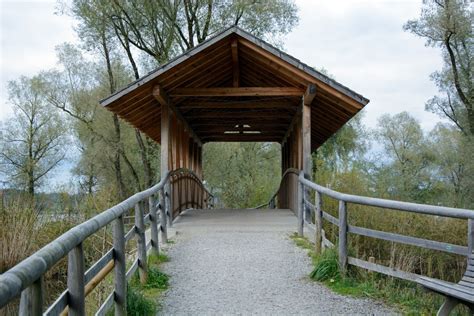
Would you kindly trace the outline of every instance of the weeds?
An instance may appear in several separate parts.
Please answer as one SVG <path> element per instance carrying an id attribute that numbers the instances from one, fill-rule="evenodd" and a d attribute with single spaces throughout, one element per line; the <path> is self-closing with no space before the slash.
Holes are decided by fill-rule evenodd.
<path id="1" fill-rule="evenodd" d="M 390 305 L 400 308 L 403 314 L 414 315 L 428 315 L 435 314 L 443 301 L 443 297 L 433 293 L 425 291 L 414 283 L 390 277 L 380 274 L 349 266 L 345 277 L 341 276 L 338 261 L 337 248 L 327 249 L 320 254 L 315 254 L 314 249 L 314 245 L 304 237 L 300 237 L 295 234 L 290 236 L 296 245 L 304 249 L 308 250 L 308 254 L 312 259 L 314 267 L 313 271 L 309 275 L 313 280 L 321 282 L 338 294 L 354 296 L 355 297 L 367 297 L 381 300 Z M 468 309 L 464 305 L 459 305 L 455 310 L 452 315 L 469 315 Z"/>

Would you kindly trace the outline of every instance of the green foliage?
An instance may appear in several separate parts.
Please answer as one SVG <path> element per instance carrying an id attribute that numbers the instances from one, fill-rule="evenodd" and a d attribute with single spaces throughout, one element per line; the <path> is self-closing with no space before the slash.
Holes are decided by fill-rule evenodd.
<path id="1" fill-rule="evenodd" d="M 157 267 L 151 266 L 149 269 L 148 273 L 148 277 L 147 284 L 144 285 L 144 288 L 152 288 L 164 290 L 168 288 L 169 276 L 159 270 Z"/>
<path id="2" fill-rule="evenodd" d="M 212 191 L 220 200 L 220 206 L 234 208 L 240 208 L 253 207 L 268 202 L 269 197 L 277 190 L 280 180 L 280 163 L 281 157 L 279 144 L 270 143 L 209 143 L 204 146 L 203 151 L 204 162 L 203 169 L 204 177 Z"/>
<path id="3" fill-rule="evenodd" d="M 140 289 L 136 287 L 128 285 L 127 290 L 127 315 L 142 316 L 155 315 L 157 307 L 153 300 L 146 297 Z"/>
<path id="4" fill-rule="evenodd" d="M 317 281 L 332 281 L 340 279 L 340 272 L 338 260 L 337 249 L 326 249 L 322 254 L 316 257 L 315 261 L 315 265 L 313 270 L 310 274 L 311 278 Z"/>
<path id="5" fill-rule="evenodd" d="M 473 18 L 471 1 L 463 0 L 452 0 L 440 1 L 431 0 L 424 1 L 419 19 L 410 20 L 404 25 L 405 29 L 426 40 L 427 45 L 441 48 L 444 59 L 444 65 L 443 69 L 432 74 L 432 79 L 439 88 L 440 95 L 435 96 L 426 103 L 426 109 L 451 121 L 466 135 L 474 136 L 474 83 L 472 79 L 474 75 L 474 68 L 472 62 L 474 50 L 473 31 L 472 24 Z"/>
<path id="6" fill-rule="evenodd" d="M 170 260 L 168 256 L 162 252 L 161 251 L 158 255 L 154 254 L 150 254 L 148 257 L 148 264 L 151 265 L 155 265 L 157 266 L 161 264 L 161 263 L 168 262 Z"/>

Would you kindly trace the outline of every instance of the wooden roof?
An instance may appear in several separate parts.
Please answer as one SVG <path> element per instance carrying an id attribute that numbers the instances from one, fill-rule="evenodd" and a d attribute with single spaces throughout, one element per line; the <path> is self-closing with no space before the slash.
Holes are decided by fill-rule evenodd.
<path id="1" fill-rule="evenodd" d="M 231 27 L 197 46 L 107 98 L 101 101 L 102 105 L 111 110 L 156 141 L 160 142 L 161 107 L 159 102 L 169 102 L 186 121 L 202 143 L 214 141 L 269 141 L 282 142 L 301 104 L 302 96 L 310 85 L 315 85 L 316 93 L 311 104 L 311 149 L 316 149 L 368 103 L 367 99 L 263 41 L 237 27 Z"/>

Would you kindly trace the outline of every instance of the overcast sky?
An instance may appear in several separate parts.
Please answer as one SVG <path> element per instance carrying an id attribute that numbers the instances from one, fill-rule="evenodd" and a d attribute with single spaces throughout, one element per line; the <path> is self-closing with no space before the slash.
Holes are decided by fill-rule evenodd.
<path id="1" fill-rule="evenodd" d="M 423 110 L 425 102 L 437 92 L 435 86 L 429 79 L 429 74 L 442 67 L 440 50 L 424 46 L 424 40 L 402 30 L 402 26 L 409 19 L 415 18 L 420 14 L 421 0 L 305 0 L 297 1 L 300 18 L 299 24 L 287 38 L 284 48 L 289 54 L 316 68 L 325 68 L 340 82 L 371 100 L 366 109 L 365 124 L 369 127 L 374 127 L 379 116 L 384 113 L 394 114 L 403 111 L 407 111 L 418 119 L 425 130 L 430 129 L 441 119 Z M 34 1 L 12 0 L 0 0 L 0 121 L 11 115 L 12 110 L 7 100 L 6 83 L 23 75 L 31 76 L 40 71 L 54 67 L 56 62 L 55 46 L 64 42 L 78 42 L 73 29 L 73 21 L 68 17 L 55 14 L 55 1 L 39 0 Z"/>

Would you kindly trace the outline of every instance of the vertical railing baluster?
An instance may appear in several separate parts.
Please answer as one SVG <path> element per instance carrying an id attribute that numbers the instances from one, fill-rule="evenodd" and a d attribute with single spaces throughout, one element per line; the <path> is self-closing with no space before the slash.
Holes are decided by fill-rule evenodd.
<path id="1" fill-rule="evenodd" d="M 304 234 L 304 200 L 303 202 L 304 187 L 303 183 L 297 178 L 297 202 L 298 226 L 298 235 L 303 238 Z"/>
<path id="2" fill-rule="evenodd" d="M 69 315 L 85 315 L 85 297 L 84 286 L 85 288 L 84 279 L 84 256 L 83 247 L 82 243 L 81 243 L 71 250 L 68 255 L 68 271 L 67 278 L 68 294 L 68 299 Z"/>
<path id="3" fill-rule="evenodd" d="M 164 189 L 162 188 L 160 191 L 160 214 L 161 220 L 160 218 L 161 230 L 161 234 L 162 240 L 165 244 L 168 240 L 167 233 L 167 212 L 168 202 L 166 198 L 166 194 Z"/>
<path id="4" fill-rule="evenodd" d="M 175 190 L 176 182 L 172 184 L 171 183 L 167 185 L 167 191 L 166 189 L 167 194 L 167 198 L 166 209 L 167 214 L 168 226 L 171 227 L 173 226 L 174 207 L 176 206 L 174 205 L 175 199 Z"/>
<path id="5" fill-rule="evenodd" d="M 156 255 L 160 254 L 159 253 L 159 249 L 158 230 L 157 209 L 154 202 L 155 202 L 153 196 L 150 196 L 148 200 L 150 216 L 151 224 L 151 230 L 150 228 L 151 236 L 151 240 L 152 252 Z"/>
<path id="6" fill-rule="evenodd" d="M 468 246 L 468 258 L 474 251 L 474 219 L 468 219 L 468 238 L 467 242 Z"/>
<path id="7" fill-rule="evenodd" d="M 122 316 L 126 315 L 126 306 L 127 288 L 126 271 L 125 248 L 124 228 L 124 224 L 123 215 L 117 218 L 113 223 L 113 243 L 114 265 L 114 291 L 115 313 L 116 316 Z"/>
<path id="8" fill-rule="evenodd" d="M 320 192 L 316 191 L 315 192 L 315 208 L 316 206 L 315 213 L 315 248 L 316 254 L 320 254 L 322 249 L 322 196 Z"/>
<path id="9" fill-rule="evenodd" d="M 147 263 L 147 259 L 146 242 L 145 235 L 144 220 L 142 202 L 138 202 L 135 206 L 135 227 L 137 235 L 137 245 L 138 261 L 140 282 L 144 285 L 147 281 L 148 274 Z"/>
<path id="10" fill-rule="evenodd" d="M 19 315 L 29 315 L 38 316 L 42 315 L 43 309 L 43 277 L 41 277 L 27 288 L 21 292 L 21 296 L 19 310 Z"/>
<path id="11" fill-rule="evenodd" d="M 339 262 L 341 271 L 344 276 L 347 268 L 347 205 L 345 201 L 340 200 L 339 203 Z"/>

